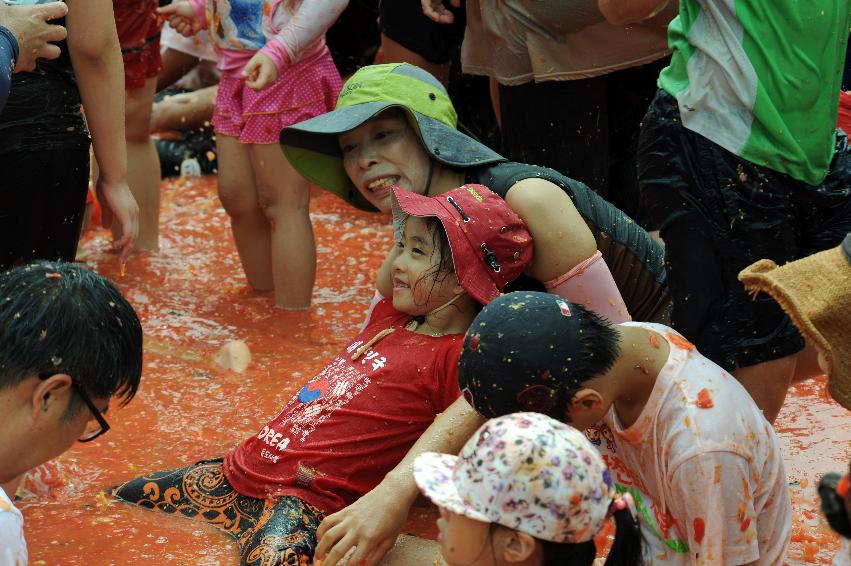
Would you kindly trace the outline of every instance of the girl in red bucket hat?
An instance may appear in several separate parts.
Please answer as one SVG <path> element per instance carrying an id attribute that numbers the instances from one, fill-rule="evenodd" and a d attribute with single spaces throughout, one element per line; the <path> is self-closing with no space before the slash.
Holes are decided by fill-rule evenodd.
<path id="1" fill-rule="evenodd" d="M 204 461 L 187 467 L 145 475 L 118 486 L 114 493 L 117 498 L 150 509 L 193 517 L 218 525 L 238 540 L 243 564 L 255 564 L 258 555 L 266 565 L 309 564 L 314 559 L 319 522 L 328 514 L 335 513 L 370 491 L 405 455 L 438 415 L 460 397 L 456 371 L 465 333 L 480 307 L 498 296 L 508 282 L 524 271 L 532 257 L 532 239 L 521 219 L 499 198 L 483 186 L 465 185 L 435 199 L 396 190 L 397 251 L 392 266 L 393 294 L 376 305 L 365 328 L 321 371 L 296 393 L 277 416 L 223 458 Z"/>

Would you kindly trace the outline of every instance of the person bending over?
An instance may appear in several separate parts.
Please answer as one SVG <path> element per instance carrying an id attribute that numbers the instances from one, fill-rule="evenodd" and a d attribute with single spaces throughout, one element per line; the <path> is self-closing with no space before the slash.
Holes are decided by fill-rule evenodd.
<path id="1" fill-rule="evenodd" d="M 521 411 L 541 412 L 583 431 L 599 449 L 613 474 L 618 491 L 633 495 L 649 549 L 647 555 L 655 565 L 774 565 L 782 563 L 791 535 L 791 503 L 777 435 L 737 379 L 697 352 L 694 346 L 670 328 L 656 324 L 631 322 L 613 325 L 583 307 L 544 293 L 517 292 L 498 298 L 479 313 L 468 332 L 459 364 L 459 384 L 465 397 L 485 418 Z"/>
<path id="2" fill-rule="evenodd" d="M 112 399 L 130 402 L 139 387 L 142 368 L 142 328 L 134 310 L 110 281 L 73 263 L 37 262 L 0 272 L 0 406 L 3 412 L 3 425 L 0 429 L 0 486 L 11 483 L 27 471 L 60 455 L 77 442 L 91 442 L 109 430 L 105 415 Z M 23 533 L 23 517 L 13 504 L 14 495 L 0 487 L 0 566 L 27 564 L 27 551 Z"/>

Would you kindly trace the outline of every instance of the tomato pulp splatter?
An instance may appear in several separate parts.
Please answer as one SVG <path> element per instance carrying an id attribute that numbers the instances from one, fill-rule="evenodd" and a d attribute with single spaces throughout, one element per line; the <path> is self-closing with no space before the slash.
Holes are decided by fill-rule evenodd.
<path id="1" fill-rule="evenodd" d="M 238 565 L 236 545 L 214 528 L 189 519 L 158 514 L 111 501 L 98 493 L 140 474 L 188 465 L 202 459 L 220 456 L 244 438 L 257 432 L 356 332 L 374 290 L 375 273 L 392 241 L 389 217 L 359 212 L 329 194 L 316 192 L 311 208 L 318 249 L 318 275 L 313 308 L 309 313 L 291 313 L 274 308 L 271 295 L 247 291 L 225 215 L 215 195 L 215 179 L 202 178 L 194 182 L 164 181 L 161 251 L 131 256 L 123 278 L 105 230 L 91 234 L 83 246 L 87 265 L 114 279 L 138 311 L 145 331 L 145 367 L 141 391 L 127 408 L 110 410 L 111 432 L 91 444 L 79 444 L 56 461 L 47 494 L 34 494 L 22 503 L 32 565 L 86 566 L 95 564 Z M 819 516 L 814 486 L 821 473 L 846 470 L 851 430 L 849 414 L 825 397 L 823 380 L 803 384 L 792 392 L 778 423 L 795 505 L 794 539 L 788 563 L 828 563 L 837 543 Z M 219 367 L 212 359 L 222 346 L 232 340 L 243 340 L 251 349 L 252 363 L 242 375 Z M 423 505 L 415 508 L 407 530 L 436 537 L 435 513 Z M 804 478 L 810 479 L 806 490 L 799 486 Z"/>

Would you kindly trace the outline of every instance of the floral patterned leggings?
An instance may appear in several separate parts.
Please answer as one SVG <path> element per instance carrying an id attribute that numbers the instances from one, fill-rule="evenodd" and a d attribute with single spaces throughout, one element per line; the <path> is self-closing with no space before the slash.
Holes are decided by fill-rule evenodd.
<path id="1" fill-rule="evenodd" d="M 240 495 L 222 474 L 222 459 L 198 462 L 188 467 L 144 475 L 114 488 L 113 495 L 118 499 L 149 509 L 173 514 L 177 513 L 215 525 L 236 538 L 241 552 L 241 564 L 253 566 L 299 566 L 311 564 L 316 545 L 316 530 L 323 517 L 323 512 L 298 498 L 288 496 L 268 501 Z"/>

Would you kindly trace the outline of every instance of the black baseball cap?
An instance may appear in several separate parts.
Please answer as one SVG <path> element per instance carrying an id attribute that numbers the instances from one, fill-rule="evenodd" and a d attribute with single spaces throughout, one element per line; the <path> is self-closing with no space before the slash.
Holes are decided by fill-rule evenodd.
<path id="1" fill-rule="evenodd" d="M 458 369 L 459 386 L 466 400 L 484 417 L 492 418 L 520 411 L 541 413 L 563 421 L 567 405 L 581 383 L 590 379 L 598 372 L 590 372 L 587 356 L 593 356 L 595 349 L 589 346 L 589 316 L 600 325 L 611 326 L 582 307 L 553 294 L 521 291 L 501 296 L 484 307 L 473 321 L 466 335 Z"/>

